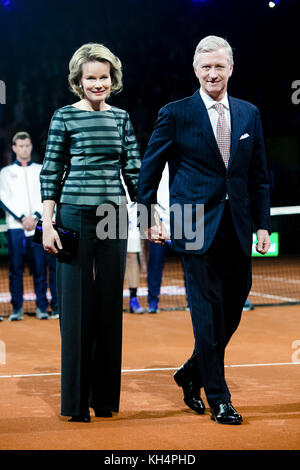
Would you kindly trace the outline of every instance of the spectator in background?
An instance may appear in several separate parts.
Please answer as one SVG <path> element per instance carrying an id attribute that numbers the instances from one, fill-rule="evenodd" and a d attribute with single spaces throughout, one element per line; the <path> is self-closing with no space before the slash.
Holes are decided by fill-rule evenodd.
<path id="1" fill-rule="evenodd" d="M 158 244 L 149 240 L 149 255 L 147 269 L 148 299 L 148 313 L 156 313 L 158 310 L 159 297 L 160 293 L 165 257 L 169 249 L 169 244 Z M 155 207 L 160 219 L 160 221 L 166 233 L 168 234 L 170 230 L 169 211 L 169 176 L 168 165 L 166 165 L 164 169 L 157 193 L 157 203 Z"/>
<path id="2" fill-rule="evenodd" d="M 128 238 L 127 253 L 125 277 L 126 283 L 130 294 L 129 309 L 130 313 L 141 314 L 145 312 L 144 308 L 140 305 L 137 294 L 140 278 L 140 263 L 139 256 L 141 249 L 140 233 L 136 223 L 137 217 L 137 203 L 128 202 L 128 216 L 129 220 L 128 229 Z"/>
<path id="3" fill-rule="evenodd" d="M 0 195 L 1 207 L 5 210 L 6 223 L 8 228 L 7 235 L 9 258 L 9 282 L 13 312 L 9 317 L 9 321 L 15 321 L 24 319 L 23 304 L 23 275 L 26 257 L 29 253 L 32 264 L 32 269 L 36 302 L 36 309 L 35 314 L 38 319 L 48 319 L 49 316 L 47 312 L 48 302 L 46 294 L 47 290 L 46 259 L 43 247 L 33 241 L 34 232 L 37 221 L 41 218 L 42 206 L 40 191 L 39 175 L 42 166 L 31 161 L 32 144 L 30 135 L 26 132 L 19 132 L 14 135 L 12 148 L 16 155 L 15 161 L 1 170 L 0 175 Z"/>
<path id="4" fill-rule="evenodd" d="M 131 200 L 125 183 L 123 178 L 121 175 L 121 180 L 126 193 L 127 200 L 128 224 L 128 235 L 127 248 L 126 265 L 125 278 L 127 286 L 129 290 L 130 297 L 129 304 L 129 313 L 140 314 L 144 313 L 144 308 L 140 305 L 137 294 L 140 278 L 140 264 L 139 255 L 141 251 L 141 244 L 140 231 L 137 225 L 137 203 Z"/>
<path id="5" fill-rule="evenodd" d="M 157 203 L 155 207 L 156 211 L 166 242 L 165 244 L 158 244 L 149 240 L 149 254 L 147 266 L 148 301 L 148 313 L 155 313 L 159 312 L 158 304 L 159 304 L 163 271 L 166 257 L 171 249 L 170 232 L 169 192 L 169 173 L 168 164 L 166 164 L 162 174 L 157 193 Z M 187 304 L 186 309 L 189 309 L 188 297 L 186 292 L 186 298 Z M 186 289 L 186 281 L 184 276 L 185 291 Z"/>

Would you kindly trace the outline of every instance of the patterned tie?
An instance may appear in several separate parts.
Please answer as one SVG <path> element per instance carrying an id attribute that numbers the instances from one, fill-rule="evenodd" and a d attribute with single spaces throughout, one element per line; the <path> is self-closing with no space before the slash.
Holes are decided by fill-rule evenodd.
<path id="1" fill-rule="evenodd" d="M 224 163 L 227 169 L 230 154 L 231 136 L 231 132 L 225 116 L 224 107 L 222 103 L 217 103 L 213 106 L 217 111 L 219 115 L 218 117 L 216 133 L 217 143 L 223 159 Z"/>

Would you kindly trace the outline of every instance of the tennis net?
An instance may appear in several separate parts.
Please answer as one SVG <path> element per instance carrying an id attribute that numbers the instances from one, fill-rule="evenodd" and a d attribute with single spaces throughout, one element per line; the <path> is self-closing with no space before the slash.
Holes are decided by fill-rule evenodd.
<path id="1" fill-rule="evenodd" d="M 265 306 L 295 304 L 300 303 L 300 206 L 293 206 L 289 207 L 271 208 L 272 231 L 271 240 L 271 248 L 268 254 L 263 256 L 255 252 L 256 236 L 253 234 L 252 262 L 253 268 L 253 281 L 249 299 L 253 306 Z M 185 284 L 181 260 L 179 256 L 170 249 L 165 256 L 159 306 L 160 310 L 181 310 L 187 307 Z M 0 221 L 0 315 L 7 316 L 11 313 L 12 307 L 10 302 L 9 281 L 9 260 L 7 248 L 7 231 L 4 219 Z M 33 314 L 35 310 L 35 296 L 30 263 L 25 267 L 24 276 L 24 313 Z M 138 297 L 141 305 L 147 309 L 147 275 L 146 262 L 141 269 Z M 124 312 L 129 311 L 129 291 L 125 282 L 124 289 Z M 144 258 L 147 259 L 147 240 L 144 244 Z M 48 290 L 49 303 L 51 297 L 50 290 Z"/>

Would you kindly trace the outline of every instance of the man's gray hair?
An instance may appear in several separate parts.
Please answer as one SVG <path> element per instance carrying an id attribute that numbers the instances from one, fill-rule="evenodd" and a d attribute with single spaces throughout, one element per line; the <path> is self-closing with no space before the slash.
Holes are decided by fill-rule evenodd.
<path id="1" fill-rule="evenodd" d="M 197 64 L 200 53 L 213 52 L 222 48 L 226 49 L 228 56 L 229 65 L 233 65 L 233 52 L 231 47 L 229 43 L 224 39 L 220 37 L 211 35 L 204 38 L 199 42 L 196 48 L 194 56 L 193 64 L 194 68 Z"/>

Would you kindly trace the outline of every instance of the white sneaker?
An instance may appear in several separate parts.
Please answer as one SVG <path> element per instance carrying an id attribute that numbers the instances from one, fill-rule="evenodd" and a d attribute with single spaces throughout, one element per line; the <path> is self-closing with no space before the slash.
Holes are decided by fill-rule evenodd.
<path id="1" fill-rule="evenodd" d="M 55 319 L 59 318 L 58 310 L 59 309 L 56 308 L 52 309 L 52 310 L 49 315 L 49 319 Z"/>
<path id="2" fill-rule="evenodd" d="M 18 310 L 14 310 L 12 314 L 9 316 L 8 321 L 16 321 L 23 320 L 24 316 L 24 313 L 22 308 Z"/>
<path id="3" fill-rule="evenodd" d="M 41 311 L 40 308 L 36 308 L 36 318 L 41 320 L 46 319 L 50 318 L 49 317 L 48 313 L 46 312 Z"/>

